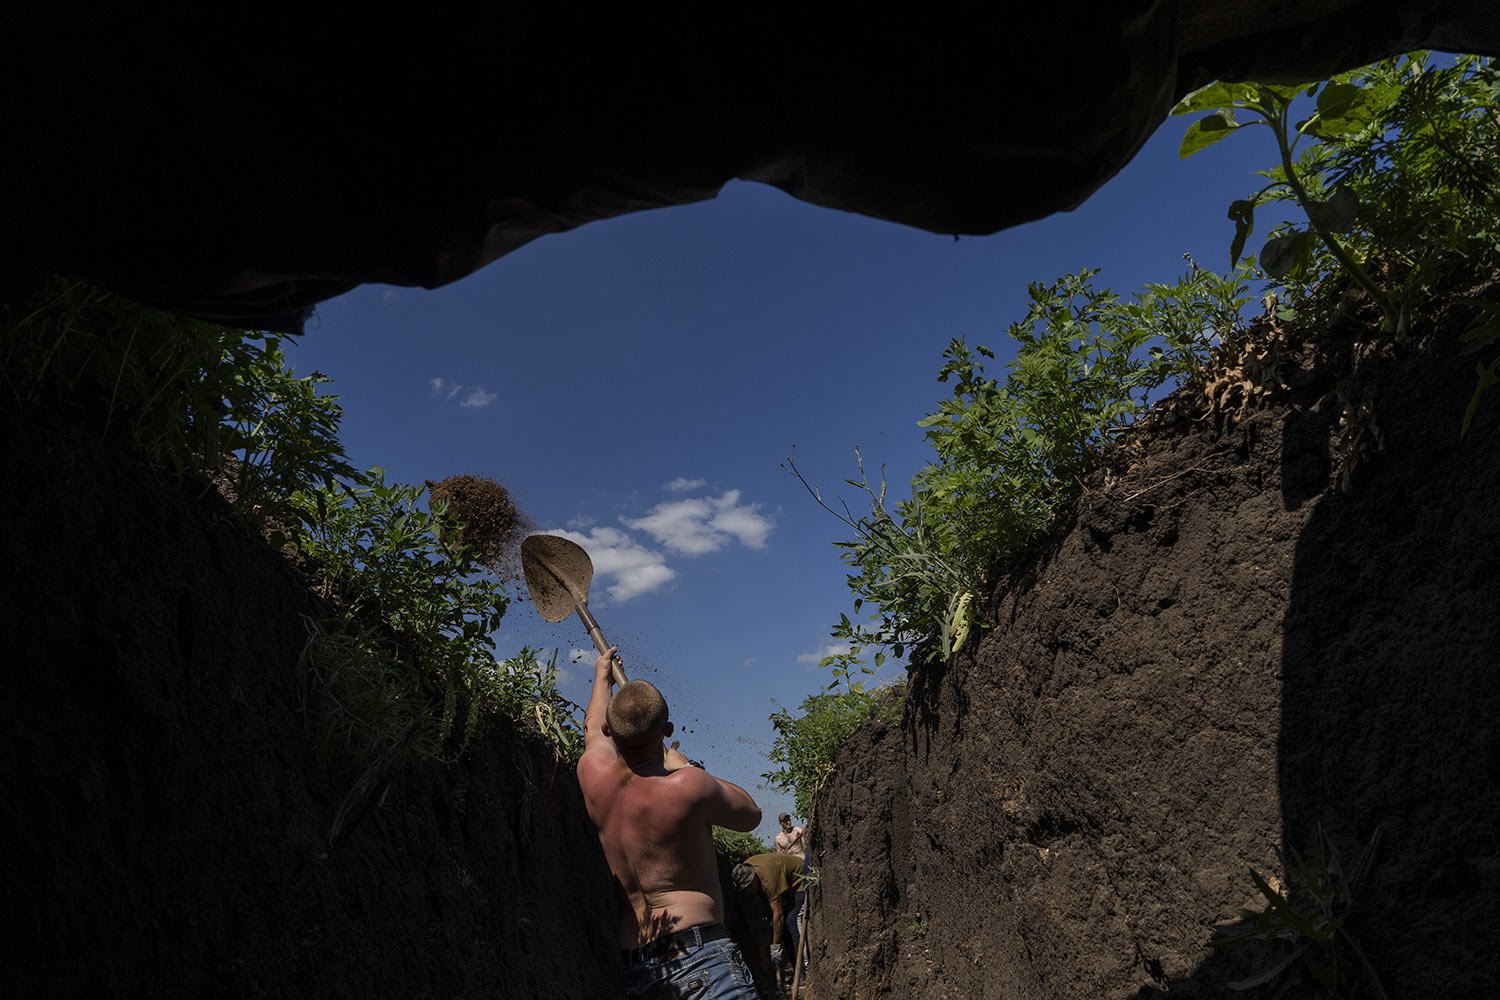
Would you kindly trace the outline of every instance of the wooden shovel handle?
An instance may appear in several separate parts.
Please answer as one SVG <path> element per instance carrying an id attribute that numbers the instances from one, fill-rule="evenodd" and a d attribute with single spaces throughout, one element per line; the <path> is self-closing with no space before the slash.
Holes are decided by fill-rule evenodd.
<path id="1" fill-rule="evenodd" d="M 580 606 L 579 614 L 588 630 L 588 634 L 593 641 L 599 653 L 604 653 L 610 648 L 599 627 L 587 610 L 585 606 Z M 616 654 L 612 659 L 611 667 L 614 683 L 619 686 L 623 686 L 629 680 L 623 669 L 621 658 Z"/>

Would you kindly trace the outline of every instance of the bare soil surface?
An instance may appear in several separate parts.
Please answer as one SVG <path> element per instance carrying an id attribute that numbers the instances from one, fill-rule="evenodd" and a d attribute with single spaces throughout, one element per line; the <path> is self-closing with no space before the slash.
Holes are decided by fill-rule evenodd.
<path id="1" fill-rule="evenodd" d="M 1281 876 L 1276 848 L 1310 849 L 1320 824 L 1348 857 L 1382 829 L 1373 869 L 1349 923 L 1392 996 L 1500 996 L 1500 744 L 1494 724 L 1500 704 L 1500 399 L 1489 398 L 1467 439 L 1457 433 L 1473 382 L 1473 360 L 1458 354 L 1451 329 L 1404 353 L 1354 348 L 1345 334 L 1271 402 L 1231 422 L 1161 418 L 1115 474 L 1093 482 L 1072 525 L 991 602 L 995 626 L 972 652 L 914 674 L 902 723 L 866 725 L 841 752 L 838 774 L 817 803 L 815 855 L 822 872 L 812 975 L 816 997 L 1059 998 L 1245 997 L 1225 984 L 1267 965 L 1266 955 L 1212 950 L 1213 925 L 1260 901 L 1247 869 Z M 1350 452 L 1360 452 L 1348 494 L 1331 488 Z M 1375 417 L 1344 421 L 1362 403 Z"/>

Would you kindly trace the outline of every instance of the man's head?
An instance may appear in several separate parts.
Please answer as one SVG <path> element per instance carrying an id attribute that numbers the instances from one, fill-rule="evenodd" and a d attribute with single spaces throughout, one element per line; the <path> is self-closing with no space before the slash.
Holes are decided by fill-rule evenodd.
<path id="1" fill-rule="evenodd" d="M 756 881 L 758 877 L 753 867 L 741 862 L 732 869 L 732 880 L 736 887 L 743 891 L 748 890 Z"/>
<path id="2" fill-rule="evenodd" d="M 786 812 L 779 813 L 778 819 L 783 831 L 790 832 L 793 826 L 790 815 Z"/>
<path id="3" fill-rule="evenodd" d="M 668 706 L 658 689 L 647 681 L 630 680 L 616 692 L 608 705 L 604 730 L 622 750 L 637 750 L 658 742 L 671 734 L 673 727 L 668 717 Z"/>

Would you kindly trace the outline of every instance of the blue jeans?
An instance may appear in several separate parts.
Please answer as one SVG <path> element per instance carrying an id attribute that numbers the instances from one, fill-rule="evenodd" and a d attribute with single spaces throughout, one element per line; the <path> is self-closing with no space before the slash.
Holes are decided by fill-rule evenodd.
<path id="1" fill-rule="evenodd" d="M 703 943 L 693 948 L 625 966 L 624 975 L 625 996 L 633 1000 L 759 1000 L 752 976 L 738 948 L 730 938 Z"/>

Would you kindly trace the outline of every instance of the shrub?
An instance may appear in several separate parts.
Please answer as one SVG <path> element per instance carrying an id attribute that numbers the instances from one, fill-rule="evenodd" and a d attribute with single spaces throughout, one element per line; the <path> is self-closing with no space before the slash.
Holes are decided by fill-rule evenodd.
<path id="1" fill-rule="evenodd" d="M 1236 228 L 1229 255 L 1236 264 L 1253 228 L 1256 208 L 1271 201 L 1292 201 L 1303 211 L 1306 223 L 1285 223 L 1272 230 L 1260 253 L 1260 266 L 1309 322 L 1324 322 L 1348 304 L 1347 287 L 1352 284 L 1380 310 L 1382 328 L 1404 340 L 1440 295 L 1450 296 L 1492 276 L 1500 264 L 1500 148 L 1500 76 L 1490 58 L 1460 57 L 1443 66 L 1416 52 L 1309 84 L 1215 83 L 1185 97 L 1173 114 L 1205 114 L 1187 129 L 1180 151 L 1185 157 L 1244 129 L 1263 125 L 1273 139 L 1278 163 L 1262 173 L 1269 183 L 1228 209 Z M 1484 350 L 1500 340 L 1500 322 L 1492 311 L 1480 310 L 1466 338 L 1471 350 Z M 1479 365 L 1479 383 L 1462 427 L 1466 431 L 1481 393 L 1500 378 L 1500 357 Z"/>
<path id="2" fill-rule="evenodd" d="M 832 634 L 849 642 L 852 656 L 830 658 L 825 663 L 847 671 L 864 646 L 890 647 L 900 657 L 912 643 L 935 639 L 937 656 L 948 656 L 970 636 L 975 610 L 1000 573 L 1021 561 L 1031 545 L 1068 511 L 1101 454 L 1163 388 L 1200 377 L 1218 340 L 1239 326 L 1239 311 L 1247 302 L 1245 271 L 1222 276 L 1190 264 L 1188 272 L 1172 285 L 1152 285 L 1128 302 L 1092 283 L 1097 271 L 1085 270 L 1048 284 L 1032 283 L 1028 313 L 1009 329 L 1019 348 L 1001 381 L 985 373 L 993 351 L 955 339 L 947 347 L 938 380 L 952 385 L 952 395 L 921 423 L 936 457 L 912 479 L 910 498 L 889 507 L 885 482 L 869 483 L 861 459 L 858 478 L 845 481 L 865 494 L 870 513 L 856 517 L 847 507 L 837 511 L 809 486 L 815 498 L 853 530 L 854 538 L 840 543 L 858 613 L 867 602 L 879 608 L 873 625 L 842 618 Z"/>
<path id="3" fill-rule="evenodd" d="M 726 858 L 733 864 L 743 863 L 747 857 L 770 852 L 771 848 L 752 833 L 733 831 L 715 825 L 711 831 L 716 852 Z"/>
<path id="4" fill-rule="evenodd" d="M 53 278 L 26 305 L 9 310 L 0 344 L 0 376 L 18 401 L 76 413 L 99 426 L 101 437 L 118 443 L 151 462 L 188 474 L 218 468 L 224 458 L 232 459 L 227 491 L 244 513 L 262 521 L 279 513 L 280 499 L 305 483 L 328 482 L 352 473 L 336 433 L 342 412 L 335 397 L 319 395 L 316 388 L 329 380 L 317 372 L 298 379 L 286 362 L 283 335 L 250 333 L 156 311 L 79 282 Z"/>
<path id="5" fill-rule="evenodd" d="M 286 361 L 286 337 L 191 321 L 146 308 L 78 282 L 54 279 L 42 284 L 28 305 L 7 309 L 0 344 L 0 380 L 20 403 L 67 411 L 99 428 L 100 437 L 184 475 L 207 475 L 240 514 L 278 546 L 295 551 L 334 611 L 326 621 L 312 622 L 303 657 L 303 703 L 318 755 L 325 765 L 374 758 L 392 748 L 450 760 L 464 750 L 489 714 L 504 713 L 552 739 L 561 756 L 576 756 L 582 744 L 575 707 L 557 694 L 555 662 L 544 665 L 530 648 L 497 662 L 491 637 L 510 601 L 503 583 L 494 577 L 523 522 L 502 485 L 481 477 L 456 476 L 437 484 L 435 501 L 422 508 L 423 488 L 385 482 L 382 472 L 355 473 L 338 437 L 342 409 L 320 372 L 298 377 Z"/>
<path id="6" fill-rule="evenodd" d="M 443 513 L 420 508 L 423 487 L 385 483 L 382 471 L 374 468 L 356 484 L 340 483 L 303 490 L 290 498 L 306 528 L 297 540 L 337 613 L 337 621 L 322 631 L 340 634 L 336 647 L 343 669 L 330 675 L 316 668 L 328 655 L 326 638 L 317 639 L 308 663 L 323 681 L 321 698 L 309 699 L 322 726 L 348 713 L 352 704 L 394 709 L 398 718 L 376 727 L 387 735 L 415 727 L 410 743 L 420 756 L 454 757 L 466 747 L 487 711 L 497 707 L 496 688 L 485 681 L 495 666 L 492 635 L 509 604 L 502 584 L 480 574 L 475 552 L 459 543 L 457 525 Z M 384 688 L 384 696 L 346 703 L 340 694 L 351 686 Z"/>
<path id="7" fill-rule="evenodd" d="M 816 794 L 833 772 L 837 752 L 863 721 L 877 716 L 891 722 L 899 718 L 904 685 L 891 685 L 869 690 L 857 681 L 841 692 L 815 694 L 804 699 L 796 716 L 783 707 L 770 718 L 777 735 L 767 756 L 776 769 L 762 776 L 771 787 L 794 794 L 796 813 L 810 817 Z"/>

